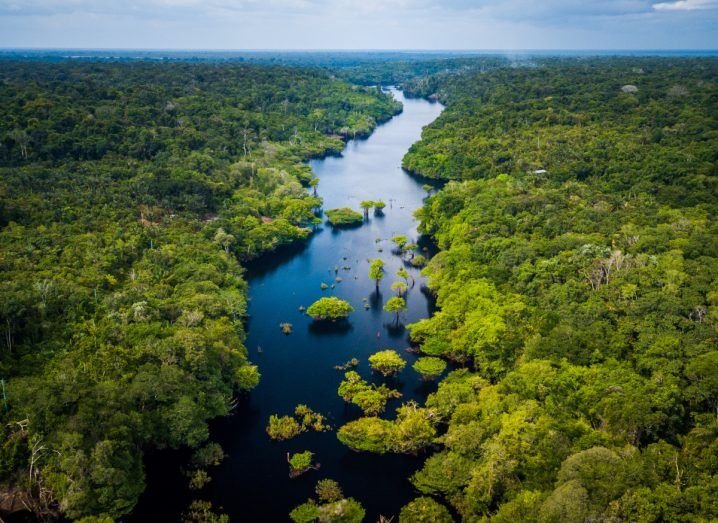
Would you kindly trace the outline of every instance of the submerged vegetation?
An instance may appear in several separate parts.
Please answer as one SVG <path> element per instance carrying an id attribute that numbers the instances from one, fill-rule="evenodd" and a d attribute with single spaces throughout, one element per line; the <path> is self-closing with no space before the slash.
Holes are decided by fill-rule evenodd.
<path id="1" fill-rule="evenodd" d="M 363 221 L 362 214 L 348 208 L 338 208 L 325 211 L 327 217 L 327 221 L 334 227 L 346 227 L 360 225 Z"/>
<path id="2" fill-rule="evenodd" d="M 316 321 L 330 320 L 334 321 L 347 318 L 354 309 L 348 302 L 335 297 L 326 297 L 318 300 L 306 309 L 306 314 Z"/>
<path id="3" fill-rule="evenodd" d="M 365 511 L 361 504 L 352 498 L 344 498 L 342 491 L 338 483 L 329 479 L 325 479 L 318 482 L 315 491 L 318 499 L 310 499 L 305 503 L 295 508 L 289 515 L 291 520 L 296 523 L 330 522 L 361 523 L 365 516 Z"/>
<path id="4" fill-rule="evenodd" d="M 294 438 L 310 430 L 317 432 L 329 431 L 331 427 L 326 423 L 326 419 L 322 414 L 315 412 L 310 408 L 305 405 L 300 404 L 295 407 L 294 415 L 287 415 L 283 416 L 271 415 L 266 430 L 269 437 L 273 440 L 282 441 Z"/>

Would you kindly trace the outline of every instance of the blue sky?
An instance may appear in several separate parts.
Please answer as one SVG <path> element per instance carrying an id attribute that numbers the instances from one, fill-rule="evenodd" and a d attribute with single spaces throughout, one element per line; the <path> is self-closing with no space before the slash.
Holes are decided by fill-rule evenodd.
<path id="1" fill-rule="evenodd" d="M 718 0 L 350 0 L 0 0 L 0 47 L 219 49 L 713 49 L 718 48 Z"/>

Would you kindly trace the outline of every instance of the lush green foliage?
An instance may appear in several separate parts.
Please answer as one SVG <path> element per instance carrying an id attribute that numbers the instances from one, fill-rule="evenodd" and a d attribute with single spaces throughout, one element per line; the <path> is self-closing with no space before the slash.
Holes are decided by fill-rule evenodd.
<path id="1" fill-rule="evenodd" d="M 399 515 L 399 523 L 452 523 L 453 520 L 447 508 L 429 497 L 420 497 L 403 507 Z"/>
<path id="2" fill-rule="evenodd" d="M 266 432 L 271 439 L 281 441 L 291 439 L 309 430 L 313 430 L 319 432 L 325 431 L 330 429 L 323 415 L 314 411 L 305 405 L 300 404 L 296 406 L 294 415 L 287 415 L 283 416 L 271 415 L 266 428 Z"/>
<path id="3" fill-rule="evenodd" d="M 422 375 L 423 379 L 429 380 L 434 379 L 443 373 L 446 368 L 446 362 L 439 358 L 429 356 L 420 357 L 412 366 L 415 371 Z"/>
<path id="4" fill-rule="evenodd" d="M 305 191 L 312 174 L 302 160 L 343 148 L 343 136 L 364 134 L 398 110 L 397 104 L 376 90 L 356 88 L 320 73 L 273 67 L 176 63 L 1 63 L 0 104 L 0 377 L 6 378 L 9 410 L 1 413 L 0 481 L 16 484 L 38 501 L 37 512 L 54 512 L 55 500 L 68 518 L 106 514 L 117 518 L 131 510 L 144 487 L 142 453 L 147 447 L 199 446 L 208 436 L 207 420 L 229 412 L 235 394 L 256 386 L 260 373 L 248 362 L 243 344 L 246 285 L 237 258 L 248 259 L 288 242 L 307 237 L 321 201 Z"/>
<path id="5" fill-rule="evenodd" d="M 718 62 L 714 59 L 550 60 L 529 68 L 520 67 L 448 79 L 438 88 L 449 107 L 405 158 L 405 166 L 429 176 L 456 179 L 430 198 L 420 213 L 422 231 L 435 237 L 441 250 L 425 269 L 440 308 L 434 316 L 411 326 L 411 336 L 425 354 L 455 360 L 468 368 L 449 374 L 425 403 L 448 427 L 437 440 L 442 446 L 411 479 L 422 493 L 445 498 L 466 521 L 583 521 L 601 519 L 636 521 L 706 521 L 718 518 L 718 428 L 716 424 L 718 355 L 718 170 Z M 628 83 L 639 87 L 635 94 L 620 88 Z"/>
<path id="6" fill-rule="evenodd" d="M 404 298 L 399 296 L 396 296 L 389 298 L 384 306 L 384 310 L 395 313 L 397 322 L 399 321 L 399 317 L 400 313 L 406 311 L 407 307 L 406 302 Z"/>
<path id="7" fill-rule="evenodd" d="M 370 356 L 369 361 L 372 370 L 380 373 L 385 377 L 394 375 L 402 371 L 406 365 L 406 361 L 394 350 L 383 350 L 385 351 L 380 351 Z"/>
<path id="8" fill-rule="evenodd" d="M 306 313 L 315 320 L 334 320 L 347 318 L 354 309 L 348 302 L 335 297 L 326 297 L 318 300 L 308 307 Z"/>
<path id="9" fill-rule="evenodd" d="M 312 467 L 313 455 L 312 451 L 303 451 L 305 452 L 294 453 L 287 459 L 290 467 L 290 477 L 296 477 Z"/>
<path id="10" fill-rule="evenodd" d="M 361 523 L 365 516 L 365 511 L 361 504 L 352 498 L 344 498 L 338 482 L 328 479 L 318 481 L 315 491 L 319 500 L 310 499 L 305 503 L 292 510 L 289 518 L 296 523 L 312 523 L 317 521 L 332 523 Z"/>
<path id="11" fill-rule="evenodd" d="M 348 208 L 338 208 L 325 211 L 328 221 L 332 226 L 339 227 L 346 227 L 360 224 L 363 222 L 363 218 L 362 214 Z"/>
<path id="12" fill-rule="evenodd" d="M 401 393 L 384 385 L 368 384 L 356 371 L 350 371 L 345 373 L 345 378 L 340 384 L 338 390 L 338 394 L 344 401 L 353 403 L 362 409 L 365 415 L 372 416 L 376 416 L 384 411 L 388 400 L 401 397 Z"/>
<path id="13" fill-rule="evenodd" d="M 375 281 L 376 286 L 378 287 L 380 282 L 383 278 L 385 274 L 384 268 L 385 262 L 380 259 L 374 259 L 370 261 L 369 278 Z"/>
<path id="14" fill-rule="evenodd" d="M 394 282 L 391 286 L 392 291 L 396 293 L 398 297 L 402 297 L 407 293 L 408 289 L 408 285 L 404 282 Z"/>
<path id="15" fill-rule="evenodd" d="M 343 493 L 339 483 L 331 479 L 323 479 L 318 481 L 315 490 L 320 502 L 333 502 L 343 498 Z"/>
<path id="16" fill-rule="evenodd" d="M 436 435 L 435 425 L 436 421 L 435 412 L 431 409 L 420 408 L 412 401 L 397 409 L 397 418 L 392 421 L 381 419 L 377 417 L 363 417 L 343 425 L 337 433 L 338 438 L 343 444 L 356 451 L 364 451 L 382 454 L 389 452 L 415 454 L 433 442 Z"/>

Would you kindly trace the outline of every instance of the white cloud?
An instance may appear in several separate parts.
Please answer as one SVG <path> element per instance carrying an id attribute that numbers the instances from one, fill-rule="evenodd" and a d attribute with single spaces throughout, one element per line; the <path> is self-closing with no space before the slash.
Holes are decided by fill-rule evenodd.
<path id="1" fill-rule="evenodd" d="M 63 47 L 217 48 L 225 49 L 258 48 L 411 48 L 429 49 L 624 48 L 718 48 L 718 8 L 718 0 L 0 0 L 0 46 Z"/>
<path id="2" fill-rule="evenodd" d="M 711 9 L 718 9 L 718 0 L 677 0 L 677 1 L 657 3 L 653 5 L 653 9 L 667 11 L 687 11 Z"/>

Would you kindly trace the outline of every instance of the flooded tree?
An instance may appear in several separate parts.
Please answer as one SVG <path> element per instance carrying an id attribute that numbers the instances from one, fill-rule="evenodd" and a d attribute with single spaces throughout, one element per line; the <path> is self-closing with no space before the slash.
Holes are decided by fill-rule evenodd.
<path id="1" fill-rule="evenodd" d="M 428 381 L 434 379 L 443 373 L 447 365 L 445 361 L 440 358 L 434 357 L 421 357 L 414 363 L 412 367 L 417 373 L 421 374 L 423 379 Z"/>
<path id="2" fill-rule="evenodd" d="M 396 275 L 404 280 L 408 287 L 409 283 L 410 278 L 412 283 L 411 285 L 413 288 L 415 281 L 414 283 L 414 279 L 404 267 L 400 267 L 396 274 Z"/>
<path id="3" fill-rule="evenodd" d="M 452 523 L 453 519 L 447 508 L 430 497 L 419 497 L 406 505 L 401 509 L 399 517 L 399 523 Z"/>
<path id="4" fill-rule="evenodd" d="M 402 282 L 394 282 L 391 286 L 392 291 L 396 293 L 398 297 L 404 297 L 406 293 L 408 290 L 408 286 L 406 283 Z"/>
<path id="5" fill-rule="evenodd" d="M 389 299 L 384 307 L 387 312 L 392 312 L 396 314 L 395 321 L 398 326 L 400 313 L 407 310 L 406 302 L 404 298 L 396 296 Z"/>
<path id="6" fill-rule="evenodd" d="M 317 197 L 317 187 L 320 180 L 320 179 L 316 177 L 311 179 L 308 183 L 309 187 L 311 187 L 313 191 L 313 195 Z"/>
<path id="7" fill-rule="evenodd" d="M 370 365 L 373 370 L 380 373 L 385 377 L 396 375 L 403 370 L 406 365 L 406 361 L 394 350 L 384 350 L 371 355 L 369 358 Z"/>
<path id="8" fill-rule="evenodd" d="M 336 209 L 331 209 L 326 211 L 327 221 L 334 227 L 347 227 L 359 225 L 362 221 L 362 215 L 359 213 L 349 208 L 338 208 Z"/>
<path id="9" fill-rule="evenodd" d="M 319 469 L 319 464 L 312 463 L 314 454 L 310 451 L 305 451 L 292 454 L 287 453 L 287 459 L 290 468 L 289 477 L 293 479 L 310 470 L 311 469 Z"/>
<path id="10" fill-rule="evenodd" d="M 325 297 L 314 302 L 305 312 L 315 321 L 328 320 L 334 321 L 347 318 L 351 312 L 354 312 L 354 308 L 347 302 L 335 297 Z"/>
<path id="11" fill-rule="evenodd" d="M 288 516 L 295 523 L 333 522 L 350 523 L 360 523 L 364 520 L 366 512 L 360 503 L 352 498 L 345 498 L 338 482 L 328 479 L 318 481 L 315 491 L 318 499 L 311 499 L 293 509 Z"/>
<path id="12" fill-rule="evenodd" d="M 364 213 L 364 218 L 368 220 L 368 216 L 369 210 L 370 208 L 374 207 L 374 202 L 370 200 L 364 200 L 360 202 L 360 208 L 362 208 Z"/>
<path id="13" fill-rule="evenodd" d="M 375 283 L 377 289 L 379 288 L 379 284 L 385 274 L 384 269 L 385 264 L 383 260 L 379 259 L 375 259 L 370 262 L 369 277 L 376 282 Z"/>

